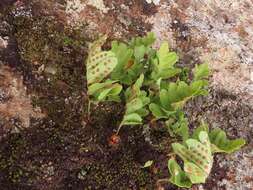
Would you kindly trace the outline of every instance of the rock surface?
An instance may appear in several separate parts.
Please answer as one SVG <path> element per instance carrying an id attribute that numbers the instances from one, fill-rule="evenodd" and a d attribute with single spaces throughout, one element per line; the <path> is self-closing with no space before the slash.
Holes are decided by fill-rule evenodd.
<path id="1" fill-rule="evenodd" d="M 39 108 L 34 108 L 30 98 L 27 94 L 25 86 L 23 84 L 23 79 L 19 74 L 15 74 L 12 69 L 6 66 L 0 66 L 0 114 L 2 126 L 1 124 L 1 137 L 10 131 L 14 132 L 19 130 L 23 128 L 28 128 L 30 125 L 30 118 L 39 118 L 44 117 Z"/>
<path id="2" fill-rule="evenodd" d="M 225 1 L 211 0 L 162 0 L 156 4 L 140 0 L 68 0 L 64 1 L 42 0 L 23 1 L 19 0 L 0 4 L 1 17 L 0 30 L 0 138 L 6 147 L 12 146 L 12 136 L 8 137 L 11 131 L 23 133 L 21 128 L 34 128 L 35 131 L 24 132 L 27 136 L 24 141 L 28 144 L 34 142 L 33 136 L 40 138 L 40 134 L 51 139 L 50 132 L 56 133 L 52 138 L 63 143 L 72 154 L 64 157 L 64 161 L 55 158 L 51 159 L 51 153 L 55 151 L 50 144 L 35 143 L 34 147 L 39 149 L 43 148 L 49 153 L 33 153 L 38 156 L 34 160 L 30 160 L 30 153 L 24 153 L 25 163 L 14 162 L 15 168 L 2 161 L 3 174 L 22 176 L 23 169 L 16 169 L 17 166 L 22 168 L 36 169 L 36 179 L 31 179 L 30 185 L 38 189 L 45 188 L 43 182 L 49 183 L 49 188 L 54 189 L 61 188 L 61 182 L 68 181 L 71 189 L 73 184 L 85 184 L 86 172 L 107 172 L 111 167 L 105 163 L 117 163 L 105 152 L 109 149 L 103 145 L 105 139 L 100 139 L 99 132 L 90 137 L 86 137 L 86 132 L 73 130 L 68 134 L 57 129 L 47 128 L 35 122 L 31 122 L 32 118 L 48 118 L 47 123 L 50 127 L 59 123 L 68 126 L 71 121 L 75 121 L 75 127 L 86 126 L 82 121 L 83 99 L 85 82 L 80 73 L 83 59 L 79 55 L 85 56 L 85 46 L 75 39 L 75 33 L 68 32 L 64 37 L 58 37 L 58 32 L 67 29 L 71 31 L 80 30 L 79 35 L 84 35 L 86 39 L 94 39 L 101 33 L 106 33 L 110 39 L 119 39 L 124 40 L 153 31 L 158 39 L 157 46 L 163 41 L 169 41 L 171 47 L 177 51 L 181 57 L 180 64 L 191 65 L 202 62 L 207 62 L 212 69 L 211 84 L 211 93 L 207 98 L 199 99 L 188 105 L 187 111 L 192 125 L 204 117 L 213 127 L 218 126 L 226 130 L 230 137 L 244 137 L 247 141 L 247 145 L 241 150 L 231 155 L 218 155 L 211 175 L 206 184 L 192 187 L 192 189 L 218 190 L 222 189 L 253 190 L 253 44 L 253 0 L 229 0 Z M 135 169 L 128 173 L 129 167 L 123 160 L 119 162 L 123 164 L 112 171 L 123 172 L 122 176 L 108 174 L 108 181 L 112 182 L 114 178 L 122 180 L 122 184 L 129 183 L 129 189 L 139 189 L 132 178 L 125 182 L 122 178 L 123 174 L 135 176 L 149 177 L 150 181 L 156 179 L 141 171 L 135 163 L 130 166 Z M 42 18 L 42 14 L 46 18 L 55 18 L 57 28 L 43 29 L 45 23 L 36 17 Z M 103 170 L 100 165 L 94 168 L 89 165 L 94 159 L 104 158 Z M 122 157 L 130 162 L 136 161 L 135 152 L 129 151 Z M 34 27 L 28 28 L 19 23 L 24 18 Z M 39 42 L 48 32 L 52 34 L 46 42 Z M 83 141 L 89 144 L 75 144 L 74 136 L 78 136 L 78 142 Z M 57 113 L 48 105 L 56 103 Z M 0 169 L 0 182 L 8 182 L 2 175 Z M 31 99 L 31 94 L 39 99 L 37 104 Z M 177 188 L 165 185 L 161 189 L 168 189 Z M 143 181 L 145 189 L 153 189 L 154 187 L 146 185 Z M 105 124 L 109 126 L 111 121 L 107 117 Z M 60 148 L 57 154 L 61 155 L 65 151 Z M 130 147 L 134 138 L 127 141 Z M 31 82 L 29 77 L 34 77 L 35 82 Z M 113 111 L 108 113 L 109 117 L 113 115 Z M 12 43 L 16 44 L 16 48 L 12 48 Z M 94 182 L 102 177 L 98 175 Z M 77 177 L 83 180 L 76 182 Z M 75 185 L 76 189 L 80 189 L 79 185 Z M 29 39 L 35 40 L 29 44 Z M 60 93 L 53 90 L 60 89 Z M 70 113 L 77 113 L 73 117 Z M 73 79 L 68 77 L 73 74 Z M 25 176 L 20 180 L 26 180 Z M 64 99 L 58 98 L 62 95 Z M 32 54 L 28 52 L 34 50 Z M 65 171 L 70 170 L 70 174 Z M 68 56 L 67 60 L 63 59 Z"/>

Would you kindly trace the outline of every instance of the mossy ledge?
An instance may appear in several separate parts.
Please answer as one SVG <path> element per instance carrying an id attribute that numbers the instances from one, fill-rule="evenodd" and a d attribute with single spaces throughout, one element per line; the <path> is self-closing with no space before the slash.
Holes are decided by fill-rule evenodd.
<path id="1" fill-rule="evenodd" d="M 0 149 L 0 183 L 5 184 L 4 189 L 43 189 L 47 183 L 47 189 L 111 189 L 154 189 L 158 176 L 156 170 L 145 169 L 141 168 L 146 159 L 165 159 L 162 153 L 151 147 L 144 139 L 141 128 L 123 129 L 122 146 L 115 150 L 107 145 L 108 138 L 112 133 L 122 116 L 122 105 L 102 104 L 97 107 L 93 105 L 91 122 L 86 121 L 86 103 L 87 105 L 85 66 L 84 62 L 87 55 L 87 39 L 85 33 L 85 27 L 77 29 L 70 28 L 58 22 L 54 17 L 39 15 L 30 15 L 21 14 L 16 16 L 8 15 L 8 21 L 12 28 L 11 32 L 15 39 L 21 64 L 17 65 L 17 69 L 22 71 L 24 78 L 24 82 L 28 88 L 28 93 L 32 95 L 33 105 L 41 108 L 46 117 L 42 119 L 32 119 L 30 128 L 18 134 L 11 134 L 1 142 L 5 144 Z M 48 174 L 46 167 L 53 168 L 53 174 Z M 162 171 L 166 170 L 166 166 L 162 166 Z M 86 174 L 80 178 L 80 174 Z"/>

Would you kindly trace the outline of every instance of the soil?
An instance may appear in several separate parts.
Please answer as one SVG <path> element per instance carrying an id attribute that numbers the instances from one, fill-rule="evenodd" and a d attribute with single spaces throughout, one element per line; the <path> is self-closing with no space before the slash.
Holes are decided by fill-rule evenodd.
<path id="1" fill-rule="evenodd" d="M 167 165 L 168 155 L 171 151 L 170 145 L 173 140 L 160 126 L 149 130 L 152 143 L 147 140 L 142 126 L 128 127 L 123 128 L 120 134 L 121 140 L 119 146 L 110 146 L 108 142 L 120 122 L 123 112 L 123 105 L 112 103 L 92 105 L 90 118 L 86 117 L 88 102 L 85 71 L 85 60 L 87 56 L 88 43 L 95 39 L 99 33 L 108 33 L 110 42 L 114 38 L 124 41 L 134 36 L 141 36 L 153 28 L 148 18 L 159 13 L 158 7 L 141 0 L 135 1 L 104 1 L 105 6 L 109 8 L 106 14 L 89 4 L 83 7 L 79 14 L 65 11 L 68 1 L 55 0 L 34 1 L 6 1 L 0 3 L 0 138 L 0 184 L 2 190 L 53 190 L 62 189 L 84 190 L 92 189 L 124 190 L 128 189 L 139 190 L 149 190 L 158 189 L 173 190 L 178 188 L 166 182 L 159 183 L 159 179 L 169 179 Z M 229 91 L 212 86 L 208 97 L 201 98 L 189 104 L 186 109 L 192 129 L 202 117 L 212 126 L 218 125 L 227 130 L 230 138 L 242 137 L 247 140 L 247 145 L 242 151 L 238 153 L 245 167 L 250 167 L 253 162 L 251 157 L 253 129 L 252 130 L 253 108 L 241 94 L 235 94 Z M 228 156 L 217 155 L 215 159 L 215 163 L 212 172 L 205 185 L 195 186 L 191 189 L 228 189 L 233 182 L 240 189 L 252 188 L 252 174 L 250 169 L 244 174 L 236 169 L 236 155 Z M 189 49 L 206 45 L 202 37 L 198 45 L 189 43 L 191 36 L 184 37 L 185 31 L 189 29 L 182 19 L 171 25 L 171 29 L 178 45 L 178 52 L 183 56 L 179 63 L 191 67 L 200 61 L 201 56 L 197 53 L 193 56 Z M 149 160 L 153 160 L 155 164 L 148 168 L 141 168 Z M 243 176 L 246 181 L 246 185 L 240 185 L 238 176 Z M 191 5 L 184 5 L 181 1 L 177 2 L 185 9 Z M 174 10 L 172 18 L 177 18 L 178 13 Z"/>

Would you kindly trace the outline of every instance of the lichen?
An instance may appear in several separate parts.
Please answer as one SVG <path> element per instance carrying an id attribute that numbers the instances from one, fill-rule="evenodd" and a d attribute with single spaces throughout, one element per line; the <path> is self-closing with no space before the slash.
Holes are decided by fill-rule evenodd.
<path id="1" fill-rule="evenodd" d="M 103 1 L 104 0 L 88 0 L 87 4 L 90 5 L 94 6 L 95 7 L 99 10 L 103 12 L 103 13 L 107 13 L 109 9 L 107 8 L 106 7 Z"/>

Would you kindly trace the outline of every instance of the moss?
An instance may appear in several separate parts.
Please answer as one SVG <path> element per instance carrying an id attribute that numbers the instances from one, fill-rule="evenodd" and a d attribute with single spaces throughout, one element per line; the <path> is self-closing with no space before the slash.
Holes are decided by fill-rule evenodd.
<path id="1" fill-rule="evenodd" d="M 22 154 L 25 149 L 26 144 L 21 135 L 17 134 L 13 134 L 11 138 L 11 143 L 9 146 L 5 146 L 4 150 L 0 150 L 0 175 L 4 175 L 8 181 L 14 183 L 12 184 L 17 184 L 21 182 L 28 176 L 28 173 L 22 167 L 17 165 L 16 163 L 21 161 Z"/>
<path id="2" fill-rule="evenodd" d="M 154 180 L 151 175 L 149 171 L 141 168 L 139 164 L 136 164 L 133 158 L 129 152 L 125 152 L 120 158 L 111 160 L 107 160 L 106 162 L 102 161 L 102 162 L 85 165 L 85 166 L 78 172 L 85 175 L 82 175 L 82 180 L 84 181 L 85 187 L 92 187 L 92 189 L 100 189 L 102 188 L 115 190 L 132 188 L 136 187 L 140 188 L 144 187 L 147 189 L 154 189 Z"/>
<path id="3" fill-rule="evenodd" d="M 14 183 L 20 182 L 21 180 L 22 175 L 23 177 L 23 170 L 20 168 L 16 168 L 15 170 L 11 171 L 10 170 L 9 176 L 10 180 Z"/>
<path id="4" fill-rule="evenodd" d="M 26 131 L 22 131 L 22 135 L 16 137 L 12 134 L 4 144 L 11 150 L 9 155 L 6 154 L 0 158 L 0 165 L 3 175 L 8 174 L 0 182 L 5 182 L 18 187 L 17 183 L 31 184 L 40 189 L 41 179 L 42 181 L 40 168 L 42 163 L 47 163 L 53 160 L 54 168 L 66 170 L 71 179 L 66 179 L 62 176 L 54 182 L 63 184 L 62 190 L 80 183 L 82 188 L 77 185 L 76 189 L 97 189 L 129 189 L 133 188 L 153 189 L 156 180 L 150 169 L 142 169 L 141 166 L 145 160 L 141 159 L 153 159 L 152 150 L 147 157 L 145 151 L 150 152 L 150 147 L 146 143 L 142 135 L 141 128 L 126 128 L 122 130 L 122 146 L 116 151 L 112 150 L 108 145 L 107 141 L 117 127 L 122 115 L 123 107 L 119 104 L 107 104 L 93 105 L 91 119 L 89 122 L 85 120 L 85 110 L 87 101 L 86 92 L 86 85 L 84 61 L 87 55 L 87 45 L 84 33 L 86 28 L 72 29 L 60 24 L 54 18 L 47 16 L 15 16 L 12 20 L 13 30 L 22 64 L 19 66 L 23 73 L 26 85 L 32 97 L 34 107 L 39 106 L 46 115 L 44 119 L 37 121 L 36 119 L 31 121 L 31 128 Z M 79 160 L 85 160 L 85 164 L 81 161 L 77 165 L 74 170 L 65 166 L 72 162 L 71 158 L 78 158 Z M 78 179 L 78 174 L 82 171 L 82 180 Z M 144 156 L 136 156 L 139 152 L 144 152 Z M 0 148 L 0 152 L 7 151 L 3 148 Z M 82 150 L 83 146 L 88 152 Z"/>
<path id="5" fill-rule="evenodd" d="M 22 16 L 16 17 L 14 21 L 16 33 L 15 33 L 21 57 L 24 62 L 23 69 L 30 78 L 26 82 L 32 83 L 32 87 L 38 95 L 33 98 L 35 106 L 40 106 L 48 115 L 50 119 L 51 119 L 59 125 L 66 126 L 77 122 L 83 115 L 83 108 L 84 104 L 82 92 L 85 92 L 85 74 L 84 65 L 86 45 L 84 37 L 81 36 L 81 30 L 73 30 L 60 24 L 50 17 L 38 17 L 32 18 Z"/>

